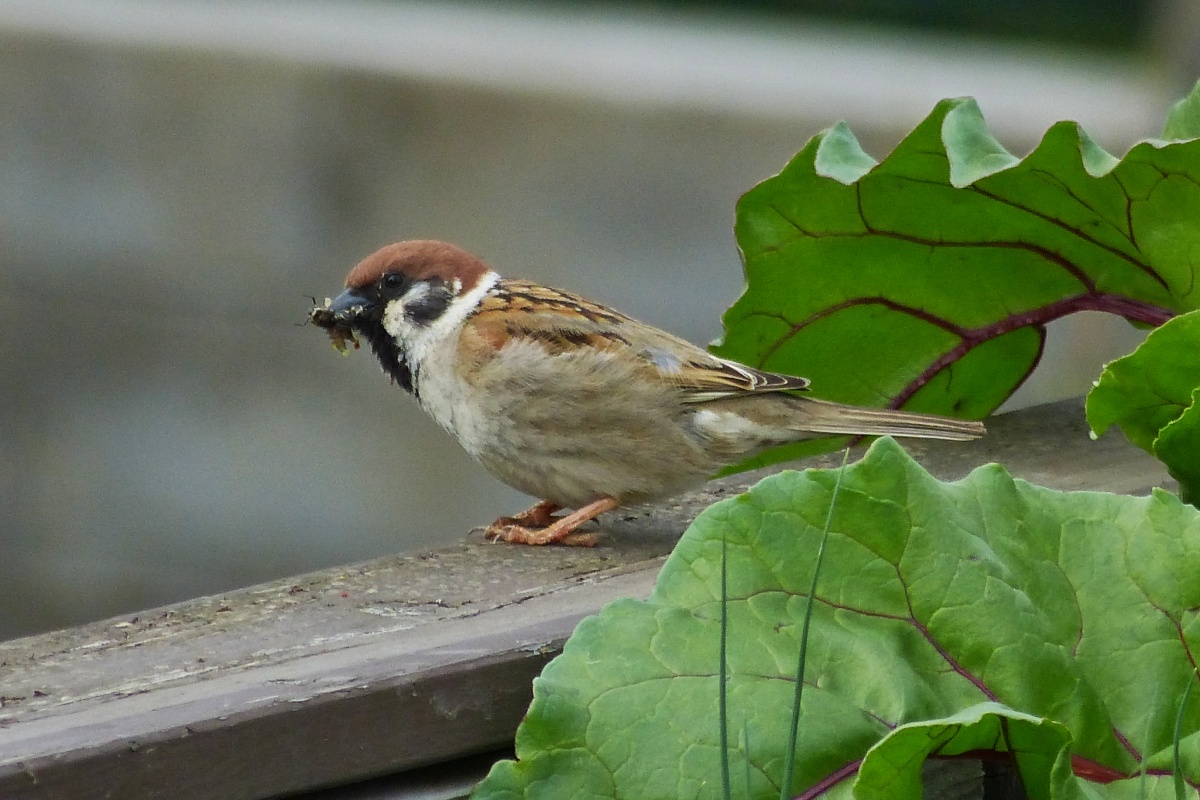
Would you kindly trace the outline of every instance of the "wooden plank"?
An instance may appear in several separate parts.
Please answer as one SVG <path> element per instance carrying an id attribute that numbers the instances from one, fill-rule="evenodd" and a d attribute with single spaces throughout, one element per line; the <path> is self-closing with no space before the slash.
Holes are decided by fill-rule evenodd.
<path id="1" fill-rule="evenodd" d="M 696 512 L 717 499 L 734 494 L 761 474 L 722 480 L 662 506 L 622 510 L 604 520 L 604 542 L 597 549 L 521 548 L 470 541 L 436 552 L 374 560 L 0 645 L 0 795 L 6 798 L 254 798 L 335 785 L 505 746 L 529 702 L 531 679 L 558 649 L 580 619 L 616 597 L 646 597 L 667 552 Z M 1058 488 L 1144 493 L 1168 480 L 1158 463 L 1117 436 L 1090 442 L 1078 400 L 996 417 L 987 438 L 974 444 L 914 443 L 909 450 L 936 475 L 955 479 L 979 464 L 1000 460 L 1016 474 Z M 838 460 L 829 455 L 808 463 L 827 466 Z"/>

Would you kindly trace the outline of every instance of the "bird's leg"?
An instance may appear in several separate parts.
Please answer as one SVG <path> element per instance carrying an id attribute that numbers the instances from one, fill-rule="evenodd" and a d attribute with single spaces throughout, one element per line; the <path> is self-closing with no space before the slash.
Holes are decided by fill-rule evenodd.
<path id="1" fill-rule="evenodd" d="M 501 517 L 489 526 L 489 530 L 499 526 L 510 526 L 544 528 L 549 526 L 558 519 L 553 515 L 563 507 L 551 501 L 543 500 L 526 510 L 514 516 L 508 517 Z"/>
<path id="2" fill-rule="evenodd" d="M 597 543 L 594 535 L 574 533 L 578 527 L 602 513 L 615 509 L 619 504 L 617 500 L 606 496 L 559 518 L 554 518 L 550 516 L 559 506 L 543 501 L 515 518 L 499 518 L 484 531 L 485 538 L 517 544 L 542 545 L 557 543 L 572 546 L 593 546 Z M 523 523 L 532 522 L 536 523 L 544 518 L 551 524 L 535 527 L 529 527 Z"/>

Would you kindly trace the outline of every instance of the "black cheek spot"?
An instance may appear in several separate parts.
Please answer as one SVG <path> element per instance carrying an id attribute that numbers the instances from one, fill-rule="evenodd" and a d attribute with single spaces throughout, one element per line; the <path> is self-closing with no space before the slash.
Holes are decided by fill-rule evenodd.
<path id="1" fill-rule="evenodd" d="M 425 326 L 433 322 L 442 316 L 452 301 L 454 296 L 446 286 L 434 286 L 429 292 L 419 299 L 405 306 L 405 315 L 414 325 Z"/>

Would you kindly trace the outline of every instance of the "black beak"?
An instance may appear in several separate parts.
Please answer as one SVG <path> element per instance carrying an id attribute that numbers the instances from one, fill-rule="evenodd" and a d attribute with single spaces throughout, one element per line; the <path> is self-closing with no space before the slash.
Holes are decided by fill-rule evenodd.
<path id="1" fill-rule="evenodd" d="M 377 297 L 365 296 L 355 289 L 347 289 L 323 306 L 316 306 L 310 311 L 309 319 L 311 323 L 325 330 L 335 349 L 343 353 L 347 352 L 348 345 L 359 348 L 359 334 L 366 339 L 386 372 L 407 391 L 414 392 L 413 375 L 403 352 L 394 338 L 386 333 L 379 317 L 381 302 Z"/>
<path id="2" fill-rule="evenodd" d="M 374 302 L 352 289 L 346 289 L 331 301 L 324 310 L 335 325 L 352 326 L 360 317 L 370 313 L 374 308 Z"/>
<path id="3" fill-rule="evenodd" d="M 375 310 L 375 302 L 353 290 L 347 289 L 325 306 L 316 306 L 309 312 L 309 322 L 325 330 L 336 349 L 343 353 L 347 352 L 347 345 L 351 344 L 357 349 L 359 345 L 355 331 L 361 327 L 365 317 Z"/>
<path id="4" fill-rule="evenodd" d="M 371 314 L 375 309 L 376 304 L 374 300 L 361 294 L 357 290 L 347 289 L 323 306 L 314 306 L 309 315 L 309 321 L 324 329 L 332 331 L 337 330 L 349 335 L 363 318 Z"/>

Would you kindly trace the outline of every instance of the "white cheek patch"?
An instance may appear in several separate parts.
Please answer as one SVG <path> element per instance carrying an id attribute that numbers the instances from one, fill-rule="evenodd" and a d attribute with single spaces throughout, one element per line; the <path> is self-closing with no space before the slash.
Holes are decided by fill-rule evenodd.
<path id="1" fill-rule="evenodd" d="M 410 304 L 417 302 L 428 295 L 430 291 L 429 285 L 423 282 L 415 284 L 402 296 L 389 301 L 385 307 L 382 321 L 384 329 L 390 334 L 403 342 L 409 342 L 418 328 L 408 319 L 407 308 Z"/>
<path id="2" fill-rule="evenodd" d="M 389 301 L 385 307 L 382 317 L 382 323 L 385 330 L 394 337 L 403 341 L 407 339 L 412 326 L 407 322 L 404 307 L 404 301 L 402 297 Z"/>
<path id="3" fill-rule="evenodd" d="M 411 305 L 419 302 L 430 294 L 430 284 L 426 282 L 423 281 L 414 283 L 410 289 L 400 298 L 399 298 L 404 305 Z"/>
<path id="4" fill-rule="evenodd" d="M 425 357 L 439 344 L 455 333 L 482 298 L 500 278 L 497 273 L 488 271 L 469 292 L 455 298 L 441 315 L 427 324 L 421 325 L 414 324 L 406 315 L 406 307 L 418 302 L 430 294 L 430 285 L 419 282 L 403 296 L 389 302 L 383 313 L 382 323 L 385 330 L 403 344 L 408 360 L 419 369 Z M 461 288 L 461 281 L 456 279 L 457 285 Z"/>

